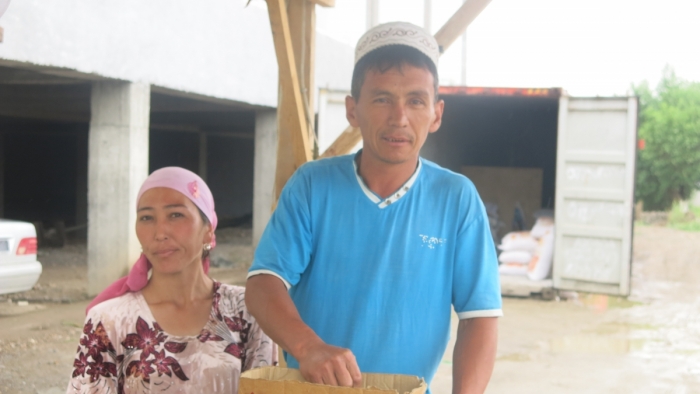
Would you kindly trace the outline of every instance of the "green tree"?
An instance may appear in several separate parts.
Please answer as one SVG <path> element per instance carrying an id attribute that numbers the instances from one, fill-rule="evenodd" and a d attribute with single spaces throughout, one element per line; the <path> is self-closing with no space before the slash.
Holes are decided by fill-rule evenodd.
<path id="1" fill-rule="evenodd" d="M 686 81 L 677 77 L 672 69 L 668 67 L 664 71 L 663 77 L 654 93 L 646 81 L 633 87 L 640 100 L 639 136 L 645 143 L 645 147 L 639 151 L 637 166 L 636 200 L 643 200 L 645 210 L 668 210 L 676 200 L 689 198 L 692 192 L 700 183 L 700 83 Z"/>

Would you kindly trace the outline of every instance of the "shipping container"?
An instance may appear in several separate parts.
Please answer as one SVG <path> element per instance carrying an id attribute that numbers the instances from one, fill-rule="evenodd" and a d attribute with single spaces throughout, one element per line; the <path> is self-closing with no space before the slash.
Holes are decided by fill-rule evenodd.
<path id="1" fill-rule="evenodd" d="M 546 89 L 455 87 L 440 87 L 440 96 L 446 103 L 441 129 L 428 137 L 420 156 L 456 172 L 467 174 L 475 183 L 485 202 L 497 205 L 501 224 L 496 239 L 519 225 L 528 231 L 534 222 L 534 214 L 543 209 L 552 209 L 555 220 L 554 257 L 551 280 L 534 283 L 502 276 L 504 294 L 517 294 L 522 289 L 554 295 L 553 289 L 582 291 L 622 295 L 629 295 L 633 222 L 633 203 L 636 153 L 638 101 L 636 97 L 571 97 L 559 88 Z M 319 104 L 319 142 L 329 144 L 342 129 L 329 120 L 331 116 L 339 121 L 341 92 L 331 92 L 325 102 Z M 337 131 L 324 128 L 323 124 L 336 126 Z"/>

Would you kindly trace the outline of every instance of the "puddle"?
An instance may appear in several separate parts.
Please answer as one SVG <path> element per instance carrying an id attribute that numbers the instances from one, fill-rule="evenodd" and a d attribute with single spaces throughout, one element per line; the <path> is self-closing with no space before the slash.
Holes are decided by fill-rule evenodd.
<path id="1" fill-rule="evenodd" d="M 629 335 L 631 331 L 644 331 L 642 330 L 653 331 L 658 330 L 660 327 L 649 324 L 623 323 L 615 322 L 617 323 L 606 323 L 585 331 L 586 333 L 606 335 L 616 334 Z"/>
<path id="2" fill-rule="evenodd" d="M 587 335 L 582 334 L 553 339 L 550 343 L 551 352 L 558 353 L 595 354 L 610 355 L 624 355 L 636 351 L 641 351 L 645 343 L 645 339 L 634 339 L 618 337 Z"/>
<path id="3" fill-rule="evenodd" d="M 651 331 L 655 331 L 657 327 L 645 324 L 632 324 L 614 322 L 602 324 L 579 333 L 553 339 L 550 342 L 550 350 L 555 353 L 599 354 L 606 355 L 623 355 L 635 352 L 642 351 L 649 335 L 640 335 Z"/>

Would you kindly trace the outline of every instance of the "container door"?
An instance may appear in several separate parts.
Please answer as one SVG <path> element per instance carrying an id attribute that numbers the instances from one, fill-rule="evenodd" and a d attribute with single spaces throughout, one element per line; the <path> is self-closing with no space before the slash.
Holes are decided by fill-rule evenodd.
<path id="1" fill-rule="evenodd" d="M 633 202 L 636 150 L 637 116 L 637 98 L 584 98 L 562 97 L 559 106 L 555 220 L 556 230 L 553 276 L 555 288 L 621 295 L 629 295 L 633 221 Z"/>

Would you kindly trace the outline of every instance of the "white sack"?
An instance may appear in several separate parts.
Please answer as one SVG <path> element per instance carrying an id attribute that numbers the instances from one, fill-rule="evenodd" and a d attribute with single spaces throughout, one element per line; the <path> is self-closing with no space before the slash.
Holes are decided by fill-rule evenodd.
<path id="1" fill-rule="evenodd" d="M 523 231 L 525 232 L 512 232 L 505 235 L 502 239 L 501 244 L 497 247 L 503 251 L 526 251 L 531 252 L 536 249 L 538 244 L 536 239 L 531 236 L 529 232 Z"/>
<path id="2" fill-rule="evenodd" d="M 499 273 L 505 275 L 513 275 L 526 276 L 527 272 L 527 265 L 519 264 L 501 264 L 499 267 Z"/>
<path id="3" fill-rule="evenodd" d="M 540 238 L 544 236 L 548 232 L 553 231 L 554 226 L 554 222 L 553 218 L 549 217 L 541 217 L 537 219 L 535 224 L 530 232 L 530 235 L 535 238 Z"/>
<path id="4" fill-rule="evenodd" d="M 527 266 L 532 259 L 532 253 L 525 251 L 505 251 L 500 254 L 498 258 L 499 262 L 503 264 L 519 264 Z"/>
<path id="5" fill-rule="evenodd" d="M 554 228 L 548 231 L 540 238 L 538 247 L 535 254 L 529 264 L 527 270 L 527 275 L 530 280 L 542 280 L 548 277 L 552 267 L 554 243 Z"/>

